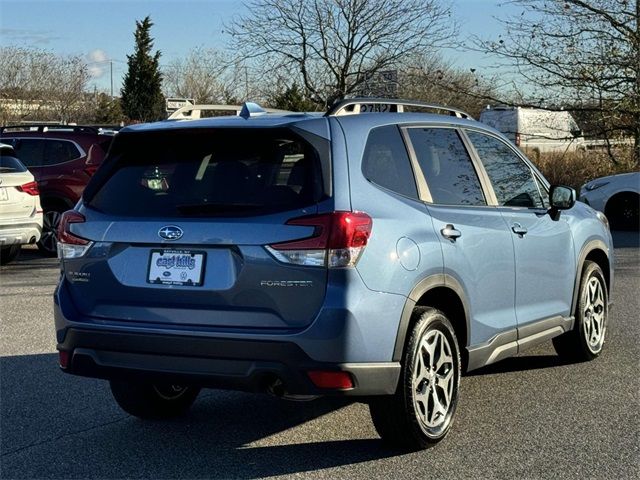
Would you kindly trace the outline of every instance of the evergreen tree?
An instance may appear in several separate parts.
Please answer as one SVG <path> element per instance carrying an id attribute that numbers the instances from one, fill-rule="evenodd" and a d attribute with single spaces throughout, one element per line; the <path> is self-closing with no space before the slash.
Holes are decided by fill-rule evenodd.
<path id="1" fill-rule="evenodd" d="M 161 54 L 159 50 L 152 54 L 153 40 L 150 35 L 150 28 L 154 25 L 148 15 L 143 21 L 136 21 L 135 48 L 133 55 L 128 55 L 128 70 L 124 79 L 124 85 L 121 92 L 122 111 L 132 121 L 139 121 L 144 122 L 162 119 L 165 115 L 165 103 L 162 91 L 162 76 L 159 70 L 159 59 Z"/>
<path id="2" fill-rule="evenodd" d="M 291 86 L 287 87 L 283 90 L 278 91 L 269 96 L 268 100 L 271 107 L 284 110 L 301 112 L 310 111 L 314 111 L 318 109 L 318 105 L 316 104 L 307 97 L 295 81 Z"/>

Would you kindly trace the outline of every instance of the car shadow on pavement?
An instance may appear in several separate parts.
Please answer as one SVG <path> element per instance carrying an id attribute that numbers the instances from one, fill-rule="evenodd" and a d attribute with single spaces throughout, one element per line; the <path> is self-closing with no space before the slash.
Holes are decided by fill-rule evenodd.
<path id="1" fill-rule="evenodd" d="M 118 408 L 111 396 L 107 382 L 67 375 L 58 370 L 56 354 L 0 357 L 1 415 L 2 433 L 0 447 L 3 478 L 251 478 L 275 475 L 286 475 L 346 465 L 394 456 L 402 454 L 386 447 L 376 436 L 362 407 L 347 399 L 323 398 L 308 402 L 288 402 L 265 395 L 209 390 L 203 390 L 190 412 L 182 418 L 166 421 L 143 421 L 127 415 Z M 347 420 L 363 422 L 358 429 L 364 438 L 350 440 L 343 437 L 352 434 L 353 426 L 346 427 Z M 328 414 L 338 417 L 328 426 L 316 419 Z"/>

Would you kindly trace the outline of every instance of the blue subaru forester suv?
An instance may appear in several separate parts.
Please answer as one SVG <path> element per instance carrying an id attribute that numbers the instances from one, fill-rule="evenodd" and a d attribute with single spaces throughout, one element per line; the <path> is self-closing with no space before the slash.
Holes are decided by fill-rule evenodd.
<path id="1" fill-rule="evenodd" d="M 75 210 L 64 213 L 58 232 L 62 274 L 55 296 L 55 318 L 60 366 L 67 373 L 109 379 L 114 398 L 125 411 L 142 418 L 163 418 L 186 412 L 202 387 L 263 391 L 290 398 L 331 394 L 358 396 L 368 401 L 374 425 L 384 441 L 410 448 L 425 448 L 441 440 L 450 429 L 456 408 L 461 374 L 516 354 L 551 338 L 559 356 L 575 361 L 594 359 L 603 349 L 613 277 L 612 242 L 605 216 L 576 201 L 573 189 L 552 185 L 504 136 L 454 109 L 408 101 L 351 98 L 338 103 L 326 114 L 267 114 L 254 104 L 246 104 L 238 116 L 145 124 L 122 129 Z"/>

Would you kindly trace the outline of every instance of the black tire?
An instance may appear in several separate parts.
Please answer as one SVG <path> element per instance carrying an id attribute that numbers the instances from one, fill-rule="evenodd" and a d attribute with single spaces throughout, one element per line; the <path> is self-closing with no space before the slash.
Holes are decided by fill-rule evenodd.
<path id="1" fill-rule="evenodd" d="M 49 208 L 44 208 L 43 219 L 43 227 L 41 237 L 37 244 L 37 246 L 41 254 L 48 257 L 57 257 L 57 229 L 61 215 L 67 208 L 60 206 L 54 206 Z"/>
<path id="2" fill-rule="evenodd" d="M 579 297 L 576 307 L 574 328 L 570 331 L 553 339 L 553 344 L 556 351 L 561 358 L 569 362 L 578 362 L 589 361 L 599 356 L 604 346 L 606 335 L 606 330 L 608 318 L 608 298 L 605 278 L 601 269 L 597 263 L 590 261 L 585 261 L 583 269 L 578 293 Z M 594 307 L 592 299 L 592 289 L 594 282 L 598 284 L 601 294 L 601 306 Z M 598 342 L 592 340 L 597 329 Z M 602 315 L 602 321 L 596 321 Z M 601 325 L 596 328 L 596 324 Z"/>
<path id="3" fill-rule="evenodd" d="M 457 404 L 461 371 L 461 361 L 460 352 L 455 332 L 450 322 L 442 312 L 433 308 L 422 308 L 415 311 L 416 320 L 407 342 L 403 357 L 400 381 L 396 393 L 391 396 L 373 397 L 369 403 L 370 413 L 376 430 L 384 442 L 393 446 L 413 450 L 426 449 L 436 444 L 446 436 L 451 427 Z M 422 363 L 431 361 L 425 359 L 425 353 L 430 353 L 422 348 L 423 341 L 428 342 L 429 338 L 434 338 L 434 353 L 438 350 L 447 353 L 442 338 L 446 339 L 451 359 L 450 364 L 445 364 L 431 373 L 432 380 L 423 380 L 414 384 L 414 376 L 419 376 L 418 352 L 421 348 Z M 441 400 L 447 385 L 450 390 L 449 403 L 444 414 L 432 414 L 432 419 L 443 420 L 437 425 L 428 425 L 428 402 L 433 406 L 433 395 L 437 395 Z M 418 400 L 418 387 L 428 399 L 426 404 Z M 451 374 L 451 380 L 438 384 L 442 380 L 440 373 L 447 377 Z"/>
<path id="4" fill-rule="evenodd" d="M 9 263 L 15 260 L 18 256 L 21 250 L 21 245 L 10 245 L 12 246 L 0 247 L 0 265 L 4 265 Z"/>
<path id="5" fill-rule="evenodd" d="M 629 192 L 616 194 L 608 201 L 605 207 L 605 213 L 610 223 L 612 230 L 629 230 L 636 231 L 640 230 L 640 195 Z"/>
<path id="6" fill-rule="evenodd" d="M 112 380 L 110 384 L 112 393 L 119 406 L 126 412 L 134 416 L 144 419 L 164 419 L 178 416 L 186 412 L 191 406 L 199 394 L 200 388 L 189 386 L 165 385 L 136 382 L 120 381 Z"/>

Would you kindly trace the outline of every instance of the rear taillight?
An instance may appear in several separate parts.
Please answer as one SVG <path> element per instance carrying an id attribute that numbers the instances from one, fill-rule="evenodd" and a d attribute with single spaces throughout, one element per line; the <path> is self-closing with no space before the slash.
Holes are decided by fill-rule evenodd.
<path id="1" fill-rule="evenodd" d="M 97 170 L 99 166 L 97 165 L 87 165 L 84 171 L 90 177 L 94 175 Z"/>
<path id="2" fill-rule="evenodd" d="M 19 191 L 26 193 L 30 195 L 35 196 L 39 195 L 39 190 L 37 182 L 33 181 L 16 187 Z"/>
<path id="3" fill-rule="evenodd" d="M 275 244 L 267 246 L 267 250 L 277 259 L 282 262 L 306 266 L 326 266 L 330 268 L 345 267 L 354 267 L 361 255 L 371 234 L 372 226 L 372 218 L 364 212 L 333 212 L 329 213 L 296 218 L 288 221 L 287 225 L 309 226 L 316 227 L 313 235 L 307 238 Z"/>
<path id="4" fill-rule="evenodd" d="M 520 133 L 516 133 L 515 136 L 515 145 L 519 147 L 521 143 L 521 137 Z"/>
<path id="5" fill-rule="evenodd" d="M 66 259 L 82 257 L 88 251 L 92 244 L 89 240 L 85 239 L 74 234 L 70 231 L 70 225 L 74 223 L 85 223 L 85 217 L 81 214 L 73 210 L 63 212 L 58 226 L 57 235 L 59 257 Z"/>

